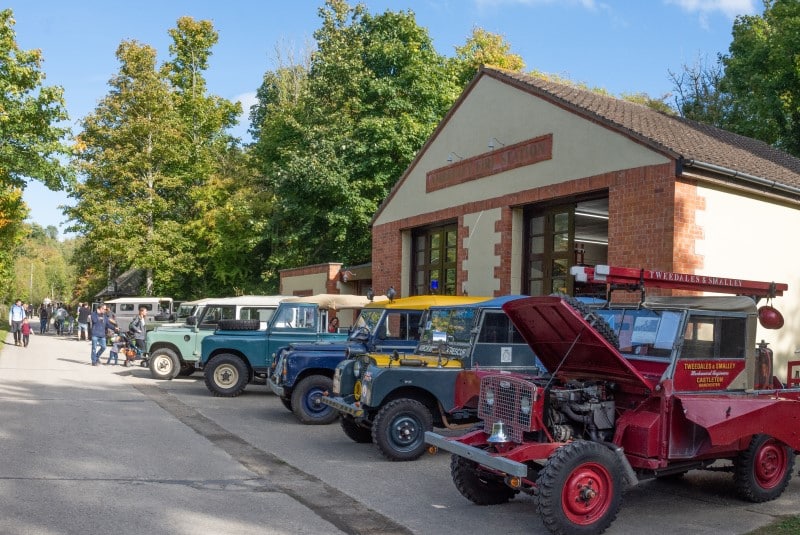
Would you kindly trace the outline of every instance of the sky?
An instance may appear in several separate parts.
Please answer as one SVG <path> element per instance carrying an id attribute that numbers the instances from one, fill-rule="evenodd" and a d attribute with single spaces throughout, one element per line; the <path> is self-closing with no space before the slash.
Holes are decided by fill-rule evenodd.
<path id="1" fill-rule="evenodd" d="M 695 65 L 699 60 L 714 61 L 718 54 L 728 53 L 735 16 L 761 13 L 761 0 L 362 0 L 371 14 L 388 11 L 413 11 L 418 24 L 427 29 L 438 52 L 451 57 L 456 47 L 464 44 L 475 26 L 502 35 L 526 64 L 526 69 L 556 74 L 615 94 L 643 92 L 658 99 L 674 91 L 669 72 L 681 72 L 685 65 Z M 296 56 L 313 45 L 313 33 L 321 24 L 318 12 L 324 0 L 70 0 L 6 0 L 4 7 L 13 10 L 18 47 L 42 50 L 45 85 L 63 87 L 73 133 L 80 132 L 80 122 L 109 91 L 108 81 L 120 68 L 114 52 L 122 41 L 133 40 L 156 48 L 161 62 L 168 60 L 169 31 L 183 15 L 211 21 L 220 36 L 205 74 L 209 93 L 241 102 L 248 111 L 264 73 L 276 67 L 277 51 L 295 51 Z M 71 203 L 65 192 L 51 192 L 35 180 L 28 183 L 24 197 L 31 210 L 30 220 L 45 227 L 55 225 L 63 237 L 66 220 L 59 206 Z M 248 143 L 246 111 L 234 133 Z"/>

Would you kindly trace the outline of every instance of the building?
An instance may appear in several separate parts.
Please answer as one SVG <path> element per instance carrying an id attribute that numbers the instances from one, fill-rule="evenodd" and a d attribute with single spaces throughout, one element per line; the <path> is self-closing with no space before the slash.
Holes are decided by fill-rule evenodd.
<path id="1" fill-rule="evenodd" d="M 392 286 L 403 296 L 430 293 L 497 295 L 520 293 L 534 295 L 574 291 L 568 268 L 575 264 L 606 264 L 756 280 L 772 280 L 789 283 L 789 293 L 775 302 L 786 318 L 785 329 L 763 333 L 783 362 L 800 347 L 800 322 L 794 313 L 800 308 L 800 275 L 794 264 L 797 255 L 787 234 L 800 227 L 800 160 L 758 141 L 585 90 L 503 70 L 483 67 L 425 144 L 373 218 L 372 284 L 377 294 Z"/>

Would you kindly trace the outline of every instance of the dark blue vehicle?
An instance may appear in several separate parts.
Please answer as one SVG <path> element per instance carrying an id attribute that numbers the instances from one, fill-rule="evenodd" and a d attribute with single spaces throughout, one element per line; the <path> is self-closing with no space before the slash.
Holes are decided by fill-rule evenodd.
<path id="1" fill-rule="evenodd" d="M 404 353 L 412 352 L 417 346 L 420 335 L 420 322 L 424 311 L 433 306 L 447 306 L 478 302 L 488 298 L 481 297 L 433 296 L 427 295 L 371 303 L 363 308 L 346 341 L 321 343 L 307 342 L 297 342 L 282 348 L 276 353 L 268 380 L 268 385 L 281 400 L 285 407 L 293 412 L 301 423 L 308 424 L 329 424 L 337 418 L 338 411 L 322 403 L 321 398 L 331 390 L 333 373 L 337 365 L 347 357 L 368 353 L 379 353 L 390 354 L 396 351 Z"/>

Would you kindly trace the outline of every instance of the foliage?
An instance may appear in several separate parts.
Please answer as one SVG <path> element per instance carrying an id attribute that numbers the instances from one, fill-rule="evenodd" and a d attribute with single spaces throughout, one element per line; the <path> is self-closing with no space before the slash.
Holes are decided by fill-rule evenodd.
<path id="1" fill-rule="evenodd" d="M 501 36 L 487 31 L 478 27 L 474 27 L 471 35 L 463 46 L 455 48 L 456 54 L 454 63 L 459 81 L 462 85 L 466 85 L 475 75 L 482 65 L 492 66 L 511 71 L 520 72 L 525 68 L 525 64 L 521 56 L 511 53 L 511 45 Z"/>
<path id="2" fill-rule="evenodd" d="M 182 17 L 172 31 L 171 60 L 159 68 L 156 63 L 156 50 L 134 41 L 124 41 L 116 51 L 121 70 L 109 83 L 110 91 L 91 114 L 83 119 L 77 145 L 77 164 L 85 179 L 72 192 L 77 204 L 67 212 L 74 224 L 70 229 L 86 237 L 77 248 L 84 279 L 93 276 L 113 278 L 130 268 L 145 269 L 147 283 L 142 293 L 149 295 L 155 293 L 191 297 L 201 290 L 218 289 L 228 281 L 204 280 L 205 265 L 209 260 L 209 245 L 215 241 L 207 226 L 208 215 L 220 200 L 216 187 L 221 179 L 230 180 L 225 170 L 232 160 L 243 157 L 233 138 L 226 133 L 241 112 L 241 105 L 208 94 L 203 76 L 217 36 L 210 22 Z"/>
<path id="3" fill-rule="evenodd" d="M 75 244 L 75 240 L 58 241 L 56 227 L 44 228 L 35 223 L 29 224 L 25 223 L 24 228 L 26 235 L 14 263 L 15 281 L 11 298 L 19 298 L 28 303 L 40 304 L 44 298 L 68 303 L 88 298 L 88 295 L 77 295 L 73 293 L 74 272 L 70 261 Z"/>
<path id="4" fill-rule="evenodd" d="M 721 58 L 726 70 L 720 85 L 722 90 L 731 96 L 730 111 L 725 124 L 738 133 L 765 141 L 796 156 L 800 156 L 800 64 L 798 60 L 800 53 L 800 3 L 795 0 L 764 0 L 764 12 L 762 16 L 741 16 L 736 19 L 733 29 L 733 40 L 729 48 L 729 54 Z"/>
<path id="5" fill-rule="evenodd" d="M 62 88 L 42 85 L 46 76 L 41 70 L 42 58 L 40 50 L 22 51 L 17 45 L 12 10 L 0 10 L 0 85 L 3 89 L 0 94 L 0 183 L 0 296 L 4 301 L 10 298 L 9 293 L 13 285 L 13 260 L 17 253 L 17 247 L 24 235 L 23 221 L 29 212 L 22 199 L 22 192 L 28 179 L 40 180 L 51 189 L 58 189 L 72 181 L 71 171 L 59 161 L 59 157 L 69 152 L 63 141 L 70 131 L 62 125 L 68 118 L 64 105 Z"/>
<path id="6" fill-rule="evenodd" d="M 721 127 L 725 124 L 725 118 L 730 106 L 730 96 L 719 90 L 724 71 L 721 55 L 714 64 L 709 64 L 707 60 L 700 58 L 691 66 L 684 65 L 681 73 L 668 72 L 675 90 L 674 102 L 676 110 L 680 116 L 708 124 Z"/>
<path id="7" fill-rule="evenodd" d="M 264 242 L 271 251 L 264 277 L 276 278 L 277 269 L 330 261 L 361 263 L 371 259 L 370 222 L 376 210 L 461 90 L 446 59 L 435 51 L 427 31 L 417 25 L 412 12 L 391 12 L 371 16 L 361 3 L 352 7 L 342 0 L 329 0 L 320 11 L 322 25 L 314 34 L 317 48 L 308 65 L 290 65 L 266 74 L 258 94 L 259 104 L 252 114 L 252 132 L 257 136 L 253 148 L 254 161 L 264 179 L 264 190 L 275 192 L 275 205 Z"/>

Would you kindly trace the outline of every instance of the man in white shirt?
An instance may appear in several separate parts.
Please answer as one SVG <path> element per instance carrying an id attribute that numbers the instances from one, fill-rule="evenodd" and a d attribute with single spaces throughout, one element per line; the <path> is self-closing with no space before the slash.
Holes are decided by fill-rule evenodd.
<path id="1" fill-rule="evenodd" d="M 22 301 L 18 298 L 12 306 L 11 305 L 9 312 L 9 324 L 14 337 L 15 346 L 19 346 L 22 345 L 22 339 L 21 328 L 22 322 L 26 315 L 25 310 L 22 305 Z"/>

